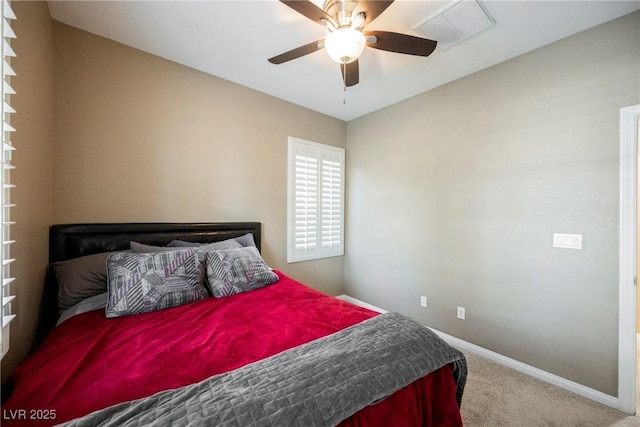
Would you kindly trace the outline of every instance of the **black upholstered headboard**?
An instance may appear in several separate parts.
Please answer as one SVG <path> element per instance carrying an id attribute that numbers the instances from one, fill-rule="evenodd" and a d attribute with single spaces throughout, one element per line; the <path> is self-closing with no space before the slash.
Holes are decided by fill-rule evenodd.
<path id="1" fill-rule="evenodd" d="M 173 240 L 183 240 L 197 242 L 213 242 L 241 236 L 247 233 L 252 233 L 256 244 L 260 251 L 261 224 L 257 222 L 239 222 L 237 223 L 129 223 L 53 225 L 50 230 L 50 246 L 49 259 L 50 263 L 102 252 L 129 249 L 130 241 L 134 241 L 151 245 L 162 246 Z"/>
<path id="2" fill-rule="evenodd" d="M 129 249 L 131 241 L 152 245 L 163 246 L 173 240 L 183 240 L 203 243 L 219 241 L 252 233 L 258 250 L 261 250 L 261 222 L 232 222 L 230 223 L 120 223 L 98 224 L 76 224 L 54 225 L 50 228 L 49 261 L 51 263 L 97 253 Z M 53 271 L 49 267 L 42 297 L 38 328 L 35 339 L 34 348 L 42 342 L 50 330 L 54 327 L 58 317 L 57 294 L 58 287 Z"/>

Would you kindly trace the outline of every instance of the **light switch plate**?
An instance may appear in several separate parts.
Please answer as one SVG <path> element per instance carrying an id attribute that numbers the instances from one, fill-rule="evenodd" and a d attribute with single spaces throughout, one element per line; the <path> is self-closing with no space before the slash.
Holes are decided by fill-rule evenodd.
<path id="1" fill-rule="evenodd" d="M 553 247 L 557 248 L 561 248 L 582 250 L 582 234 L 575 234 L 553 233 Z"/>

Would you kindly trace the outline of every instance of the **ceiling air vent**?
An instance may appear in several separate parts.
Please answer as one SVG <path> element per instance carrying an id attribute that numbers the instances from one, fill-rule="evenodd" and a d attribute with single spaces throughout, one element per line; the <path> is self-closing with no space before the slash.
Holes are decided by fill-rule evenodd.
<path id="1" fill-rule="evenodd" d="M 422 36 L 438 41 L 437 50 L 444 51 L 458 43 L 483 31 L 495 25 L 495 21 L 490 17 L 478 0 L 459 0 L 447 6 L 435 14 L 434 14 L 412 28 Z"/>

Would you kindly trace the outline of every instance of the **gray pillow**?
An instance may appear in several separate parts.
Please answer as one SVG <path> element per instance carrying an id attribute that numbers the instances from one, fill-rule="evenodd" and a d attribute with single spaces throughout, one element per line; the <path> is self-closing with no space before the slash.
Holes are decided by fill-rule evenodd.
<path id="1" fill-rule="evenodd" d="M 189 242 L 184 243 L 192 243 L 188 245 L 176 246 L 156 246 L 148 245 L 132 241 L 130 242 L 130 246 L 133 251 L 137 253 L 153 253 L 173 251 L 186 249 L 188 247 L 195 248 L 206 251 L 225 249 L 235 249 L 243 247 L 237 241 L 233 239 L 206 244 L 201 244 Z"/>
<path id="2" fill-rule="evenodd" d="M 107 257 L 114 252 L 106 252 L 75 258 L 70 260 L 52 263 L 52 267 L 58 283 L 58 293 L 57 297 L 59 310 L 61 312 L 71 307 L 84 299 L 103 293 L 107 291 L 107 274 L 106 263 Z"/>
<path id="3" fill-rule="evenodd" d="M 234 239 L 244 247 L 256 247 L 256 245 L 252 233 L 245 233 L 247 234 L 234 238 Z"/>
<path id="4" fill-rule="evenodd" d="M 180 240 L 173 240 L 167 244 L 167 247 L 182 247 L 180 248 L 189 247 L 197 247 L 202 246 L 207 244 L 208 243 L 192 242 Z"/>
<path id="5" fill-rule="evenodd" d="M 256 247 L 256 245 L 252 233 L 247 233 L 241 236 L 214 243 L 222 243 L 230 241 L 235 241 L 239 243 L 243 247 Z M 167 244 L 168 247 L 194 247 L 199 246 L 206 245 L 209 243 L 204 243 L 192 242 L 180 240 L 174 240 Z"/>
<path id="6" fill-rule="evenodd" d="M 131 250 L 136 253 L 155 253 L 171 251 L 179 250 L 185 248 L 180 248 L 161 246 L 155 246 L 139 243 L 131 240 L 130 245 Z"/>
<path id="7" fill-rule="evenodd" d="M 212 296 L 219 298 L 257 289 L 278 281 L 278 276 L 266 265 L 255 247 L 246 247 L 239 249 L 214 251 L 207 254 L 206 265 L 207 283 Z"/>
<path id="8" fill-rule="evenodd" d="M 108 291 L 108 299 L 105 311 L 106 317 L 117 317 L 154 311 L 172 307 L 197 301 L 207 298 L 208 294 L 203 284 L 205 272 L 205 252 L 193 249 L 153 253 L 117 253 L 107 257 Z"/>

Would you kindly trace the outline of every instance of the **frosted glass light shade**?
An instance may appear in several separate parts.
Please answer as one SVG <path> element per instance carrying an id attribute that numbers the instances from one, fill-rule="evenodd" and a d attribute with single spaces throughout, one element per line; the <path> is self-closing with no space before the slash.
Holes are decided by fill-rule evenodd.
<path id="1" fill-rule="evenodd" d="M 325 40 L 325 48 L 329 56 L 335 61 L 342 64 L 353 62 L 362 54 L 366 44 L 366 38 L 362 32 L 351 28 L 341 28 L 328 34 Z"/>

